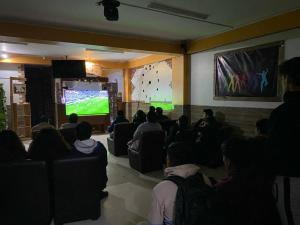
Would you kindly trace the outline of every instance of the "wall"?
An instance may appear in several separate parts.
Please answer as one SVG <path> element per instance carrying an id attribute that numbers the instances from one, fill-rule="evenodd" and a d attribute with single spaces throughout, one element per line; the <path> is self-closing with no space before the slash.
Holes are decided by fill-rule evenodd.
<path id="1" fill-rule="evenodd" d="M 10 105 L 10 77 L 17 77 L 21 75 L 22 74 L 21 67 L 19 64 L 12 64 L 0 63 L 0 83 L 3 83 L 3 86 L 5 91 L 6 101 L 6 105 Z M 15 99 L 16 102 L 18 102 L 18 99 Z"/>
<path id="2" fill-rule="evenodd" d="M 121 93 L 122 95 L 122 97 L 123 101 L 125 97 L 124 86 L 124 81 L 123 70 L 121 69 L 103 69 L 103 75 L 107 77 L 110 83 L 117 83 L 118 85 L 118 93 Z"/>
<path id="3" fill-rule="evenodd" d="M 253 46 L 283 40 L 285 39 L 284 58 L 288 59 L 296 56 L 300 56 L 300 29 L 295 29 L 289 31 L 275 34 L 242 42 L 203 52 L 192 54 L 191 59 L 191 89 L 192 121 L 199 119 L 201 111 L 200 107 L 212 107 L 216 110 L 221 109 L 235 107 L 235 112 L 241 112 L 246 118 L 247 107 L 253 110 L 252 120 L 247 122 L 253 124 L 253 131 L 254 129 L 255 120 L 262 116 L 258 113 L 263 109 L 270 109 L 266 111 L 271 113 L 271 110 L 281 104 L 280 102 L 266 102 L 244 101 L 218 101 L 213 99 L 214 95 L 214 54 L 224 51 Z M 238 121 L 234 122 L 236 126 L 241 125 L 241 127 L 248 135 L 251 128 L 246 127 L 242 124 L 243 117 Z M 227 122 L 231 122 L 229 118 L 233 119 L 232 115 L 233 111 L 231 110 L 224 111 Z M 265 113 L 264 116 L 267 117 L 269 113 Z"/>
<path id="4" fill-rule="evenodd" d="M 140 101 L 148 103 L 152 101 L 157 102 L 172 102 L 172 67 L 170 59 L 165 61 L 157 62 L 152 64 L 146 65 L 140 68 L 138 68 L 132 71 L 133 72 L 131 81 L 132 85 L 132 92 L 131 99 L 134 101 Z"/>

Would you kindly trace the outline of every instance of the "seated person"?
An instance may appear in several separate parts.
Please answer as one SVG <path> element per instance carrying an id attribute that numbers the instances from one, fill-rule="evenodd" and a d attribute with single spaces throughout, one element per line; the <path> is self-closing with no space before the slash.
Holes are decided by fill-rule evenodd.
<path id="1" fill-rule="evenodd" d="M 140 110 L 138 110 L 134 116 L 133 120 L 133 124 L 134 130 L 135 131 L 139 125 L 145 122 L 146 122 L 146 113 L 145 115 L 144 111 Z"/>
<path id="2" fill-rule="evenodd" d="M 140 140 L 142 136 L 143 133 L 151 131 L 162 131 L 162 129 L 161 125 L 157 122 L 157 118 L 155 113 L 153 111 L 149 111 L 147 115 L 147 122 L 142 123 L 137 129 L 134 133 L 133 138 L 132 140 L 128 142 L 129 149 L 130 148 L 136 150 L 138 149 Z"/>
<path id="3" fill-rule="evenodd" d="M 256 158 L 255 152 L 250 148 L 255 145 L 249 145 L 248 141 L 242 138 L 231 138 L 223 143 L 222 148 L 225 168 L 228 174 L 226 178 L 216 184 L 216 200 L 212 205 L 213 218 L 215 219 L 213 224 L 218 225 L 242 225 L 262 225 L 266 224 L 275 225 L 281 225 L 280 220 L 272 193 L 272 187 L 269 179 L 265 179 L 265 174 L 257 168 Z"/>
<path id="4" fill-rule="evenodd" d="M 127 122 L 125 123 L 129 123 L 129 121 L 125 118 L 124 111 L 120 110 L 117 112 L 117 116 L 116 118 L 113 122 L 108 128 L 108 132 L 111 133 L 112 133 L 114 129 L 114 125 L 117 124 Z"/>
<path id="5" fill-rule="evenodd" d="M 104 192 L 103 190 L 106 186 L 107 180 L 108 180 L 106 171 L 107 161 L 107 153 L 106 149 L 102 143 L 91 138 L 92 132 L 92 126 L 87 122 L 82 122 L 77 125 L 77 139 L 74 144 L 75 149 L 74 150 L 72 154 L 72 156 L 77 157 L 98 156 L 99 156 L 100 163 L 102 168 L 105 174 L 101 174 L 101 181 L 102 187 L 100 187 L 101 191 L 101 198 L 107 197 L 108 196 L 108 192 Z"/>
<path id="6" fill-rule="evenodd" d="M 174 224 L 175 212 L 174 210 L 175 206 L 176 197 L 178 188 L 176 184 L 169 180 L 162 181 L 153 188 L 152 197 L 152 202 L 148 220 L 149 220 L 149 224 Z M 165 169 L 165 173 L 167 177 L 172 176 L 178 176 L 183 178 L 187 178 L 196 174 L 197 173 L 201 173 L 201 169 L 196 165 L 190 164 L 191 160 L 185 144 L 181 143 L 175 143 L 170 145 L 167 152 L 167 168 Z M 212 186 L 210 179 L 203 175 L 204 183 L 208 185 L 208 186 Z"/>
<path id="7" fill-rule="evenodd" d="M 46 128 L 51 128 L 55 129 L 54 126 L 53 126 L 49 123 L 49 119 L 44 115 L 42 115 L 40 119 L 40 122 L 36 125 L 32 127 L 32 133 L 38 132 L 43 129 Z"/>
<path id="8" fill-rule="evenodd" d="M 39 160 L 48 162 L 52 162 L 53 160 L 60 159 L 66 157 L 70 154 L 70 147 L 66 142 L 61 135 L 56 129 L 48 128 L 44 128 L 38 133 L 36 137 L 31 143 L 28 150 L 28 157 L 31 159 L 35 160 Z"/>
<path id="9" fill-rule="evenodd" d="M 153 106 L 149 106 L 149 113 L 151 111 L 155 113 L 155 107 Z"/>
<path id="10" fill-rule="evenodd" d="M 10 130 L 4 130 L 0 132 L 0 163 L 12 162 L 17 161 L 21 161 L 26 159 L 27 153 L 25 149 L 25 147 L 20 139 L 14 131 Z"/>
<path id="11" fill-rule="evenodd" d="M 183 140 L 177 140 L 179 139 L 180 133 L 188 128 L 188 117 L 184 115 L 181 115 L 177 121 L 177 123 L 170 128 L 169 134 L 166 138 L 166 146 L 167 146 L 173 142 L 178 141 L 185 141 Z M 176 135 L 178 138 L 178 139 L 176 139 Z"/>
<path id="12" fill-rule="evenodd" d="M 212 110 L 210 109 L 204 109 L 203 112 L 204 113 L 203 118 L 202 118 L 193 126 L 196 128 L 201 128 L 199 129 L 206 127 L 216 128 L 217 124 L 217 122 L 215 118 Z"/>
<path id="13" fill-rule="evenodd" d="M 268 135 L 269 125 L 269 120 L 267 119 L 261 119 L 256 122 L 256 137 L 259 138 L 267 139 Z"/>
<path id="14" fill-rule="evenodd" d="M 78 115 L 75 113 L 71 113 L 73 114 L 70 114 L 68 118 L 69 122 L 67 123 L 62 124 L 60 128 L 61 129 L 63 129 L 76 128 L 78 120 Z"/>
<path id="15" fill-rule="evenodd" d="M 167 116 L 163 115 L 163 109 L 161 107 L 157 107 L 156 110 L 157 120 L 160 121 L 169 120 L 169 118 Z"/>

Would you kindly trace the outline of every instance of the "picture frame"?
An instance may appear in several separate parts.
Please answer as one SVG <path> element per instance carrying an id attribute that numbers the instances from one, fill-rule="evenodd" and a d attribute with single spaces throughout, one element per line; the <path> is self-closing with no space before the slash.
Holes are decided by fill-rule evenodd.
<path id="1" fill-rule="evenodd" d="M 13 84 L 13 93 L 16 94 L 26 94 L 26 84 Z"/>
<path id="2" fill-rule="evenodd" d="M 215 54 L 214 59 L 214 100 L 246 101 L 262 101 L 277 102 L 281 101 L 284 87 L 283 79 L 279 76 L 278 65 L 283 61 L 284 43 L 283 41 L 276 42 L 247 48 L 243 48 L 231 51 L 227 51 Z"/>

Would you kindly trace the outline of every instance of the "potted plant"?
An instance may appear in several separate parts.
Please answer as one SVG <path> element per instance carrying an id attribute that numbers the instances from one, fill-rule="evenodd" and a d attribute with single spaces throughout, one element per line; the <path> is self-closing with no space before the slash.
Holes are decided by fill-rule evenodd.
<path id="1" fill-rule="evenodd" d="M 3 131 L 1 130 L 6 129 L 6 103 L 5 92 L 3 88 L 3 86 L 4 85 L 0 84 L 0 131 Z"/>

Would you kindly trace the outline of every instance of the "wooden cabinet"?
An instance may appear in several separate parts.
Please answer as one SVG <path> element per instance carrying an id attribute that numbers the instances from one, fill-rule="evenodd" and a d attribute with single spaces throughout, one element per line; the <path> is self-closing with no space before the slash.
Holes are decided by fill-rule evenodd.
<path id="1" fill-rule="evenodd" d="M 23 103 L 19 104 L 13 103 L 13 108 L 12 106 L 14 117 L 14 128 L 15 132 L 20 136 L 18 137 L 31 137 L 31 115 L 30 104 L 28 103 Z"/>

